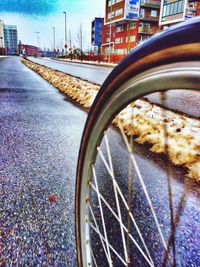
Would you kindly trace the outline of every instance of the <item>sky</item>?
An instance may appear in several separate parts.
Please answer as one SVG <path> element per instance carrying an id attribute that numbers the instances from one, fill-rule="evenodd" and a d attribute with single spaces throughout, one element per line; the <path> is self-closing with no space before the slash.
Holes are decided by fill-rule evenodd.
<path id="1" fill-rule="evenodd" d="M 105 0 L 0 0 L 0 17 L 4 22 L 4 24 L 13 25 L 17 25 L 18 33 L 18 38 L 23 44 L 37 45 L 38 43 L 41 48 L 46 48 L 53 49 L 53 27 L 55 27 L 56 43 L 56 47 L 60 49 L 63 48 L 64 44 L 65 21 L 63 11 L 67 11 L 67 30 L 68 34 L 67 38 L 69 42 L 69 30 L 71 34 L 72 45 L 78 46 L 78 40 L 77 33 L 80 32 L 80 25 L 82 22 L 83 40 L 84 49 L 86 50 L 90 48 L 91 28 L 91 23 L 94 17 L 104 17 L 104 10 Z M 35 33 L 39 31 L 39 35 Z M 36 39 L 38 35 L 39 39 Z"/>

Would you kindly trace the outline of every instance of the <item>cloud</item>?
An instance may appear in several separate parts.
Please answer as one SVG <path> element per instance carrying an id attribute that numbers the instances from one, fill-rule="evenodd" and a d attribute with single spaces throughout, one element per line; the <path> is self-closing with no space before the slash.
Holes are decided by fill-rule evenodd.
<path id="1" fill-rule="evenodd" d="M 61 0 L 14 0 L 1 0 L 0 7 L 0 12 L 4 12 L 17 13 L 25 15 L 40 16 L 46 16 L 52 13 L 53 13 L 59 9 L 60 4 Z"/>

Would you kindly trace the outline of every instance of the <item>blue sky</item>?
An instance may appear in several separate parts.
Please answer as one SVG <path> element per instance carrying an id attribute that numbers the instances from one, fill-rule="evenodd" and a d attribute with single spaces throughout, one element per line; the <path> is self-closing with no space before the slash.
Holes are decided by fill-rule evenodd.
<path id="1" fill-rule="evenodd" d="M 71 33 L 72 44 L 76 45 L 77 41 L 77 33 L 80 27 L 80 22 L 82 24 L 84 39 L 84 48 L 88 49 L 90 45 L 90 32 L 91 22 L 94 17 L 104 16 L 104 0 L 0 0 L 0 19 L 3 19 L 5 24 L 17 25 L 19 39 L 24 43 L 37 45 L 37 37 L 36 32 L 39 32 L 39 43 L 41 47 L 52 48 L 53 46 L 53 32 L 52 27 L 56 27 L 56 47 L 61 48 L 64 43 L 64 16 L 63 11 L 67 11 L 67 21 L 68 41 L 69 39 L 69 29 Z"/>

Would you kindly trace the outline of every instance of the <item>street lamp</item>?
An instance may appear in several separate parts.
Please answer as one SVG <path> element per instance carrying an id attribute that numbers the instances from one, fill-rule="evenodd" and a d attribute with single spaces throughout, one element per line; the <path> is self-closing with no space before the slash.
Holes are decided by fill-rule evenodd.
<path id="1" fill-rule="evenodd" d="M 55 52 L 55 27 L 53 27 L 53 42 L 54 46 L 53 44 L 54 50 Z"/>
<path id="2" fill-rule="evenodd" d="M 8 45 L 6 47 L 7 53 L 8 56 L 10 52 L 9 51 L 10 47 L 9 46 L 9 42 L 7 40 L 6 44 Z"/>
<path id="3" fill-rule="evenodd" d="M 63 13 L 65 16 L 65 47 L 64 45 L 65 49 L 65 53 L 67 50 L 67 22 L 66 11 L 63 11 Z"/>
<path id="4" fill-rule="evenodd" d="M 1 54 L 3 55 L 4 54 L 3 51 L 3 37 L 0 37 L 1 41 Z"/>
<path id="5" fill-rule="evenodd" d="M 112 30 L 112 0 L 111 0 L 110 4 L 111 2 L 110 11 L 110 30 L 109 34 L 110 32 L 109 37 L 109 49 L 108 62 L 110 62 L 111 52 L 111 44 Z"/>
<path id="6" fill-rule="evenodd" d="M 39 45 L 40 47 L 39 40 L 39 36 L 40 32 L 34 32 L 36 33 L 37 41 L 37 57 L 39 54 Z"/>

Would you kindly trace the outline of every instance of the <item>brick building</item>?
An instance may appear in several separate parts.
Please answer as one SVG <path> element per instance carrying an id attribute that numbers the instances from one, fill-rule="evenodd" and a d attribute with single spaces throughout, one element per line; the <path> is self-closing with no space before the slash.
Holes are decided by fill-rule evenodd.
<path id="1" fill-rule="evenodd" d="M 158 23 L 159 19 L 160 5 L 160 0 L 106 0 L 105 11 L 105 15 L 104 24 L 102 28 L 102 54 L 108 54 L 125 55 L 139 43 L 143 41 L 160 30 Z"/>
<path id="2" fill-rule="evenodd" d="M 27 56 L 34 56 L 38 54 L 38 48 L 36 46 L 24 44 L 19 43 L 19 47 L 18 47 L 20 55 L 21 54 L 25 54 Z"/>

